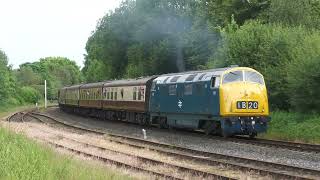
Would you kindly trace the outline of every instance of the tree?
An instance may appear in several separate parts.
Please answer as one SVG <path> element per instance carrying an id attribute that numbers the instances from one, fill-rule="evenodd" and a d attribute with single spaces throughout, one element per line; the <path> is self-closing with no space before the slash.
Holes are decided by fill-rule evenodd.
<path id="1" fill-rule="evenodd" d="M 202 2 L 208 6 L 208 10 L 210 15 L 210 22 L 214 24 L 216 24 L 222 27 L 224 27 L 229 24 L 230 20 L 231 22 L 231 18 L 233 15 L 235 21 L 240 25 L 242 25 L 248 20 L 256 19 L 262 16 L 264 17 L 266 12 L 268 9 L 270 5 L 270 0 L 202 0 Z"/>
<path id="2" fill-rule="evenodd" d="M 280 23 L 284 25 L 291 26 L 301 26 L 301 25 L 307 28 L 313 28 L 320 29 L 320 1 L 318 0 L 271 0 L 271 5 L 268 14 L 269 17 L 268 22 L 275 23 Z"/>
<path id="3" fill-rule="evenodd" d="M 244 25 L 234 29 L 232 28 L 227 28 L 223 32 L 223 45 L 220 50 L 220 52 L 213 59 L 211 63 L 214 67 L 221 66 L 227 66 L 236 64 L 240 66 L 246 66 L 254 68 L 263 74 L 268 88 L 269 98 L 273 108 L 286 109 L 290 109 L 290 96 L 288 93 L 288 82 L 287 78 L 288 64 L 298 59 L 297 58 L 297 53 L 305 54 L 299 50 L 301 47 L 309 47 L 309 45 L 303 43 L 304 39 L 310 36 L 310 32 L 302 28 L 290 28 L 279 25 L 263 24 L 259 22 L 249 22 Z"/>
<path id="4" fill-rule="evenodd" d="M 44 58 L 41 58 L 39 62 L 20 64 L 20 68 L 17 73 L 17 78 L 20 84 L 24 86 L 30 86 L 35 89 L 43 95 L 44 89 L 44 80 L 47 80 L 48 96 L 49 99 L 53 99 L 57 98 L 57 94 L 58 90 L 62 87 L 80 83 L 82 80 L 80 69 L 75 62 L 63 57 L 48 57 Z"/>
<path id="5" fill-rule="evenodd" d="M 290 96 L 290 102 L 296 110 L 303 112 L 319 112 L 320 106 L 320 93 L 319 95 L 320 80 L 320 33 L 316 32 L 307 37 L 301 42 L 304 44 L 297 49 L 297 53 L 295 53 L 296 59 L 292 63 L 288 64 L 288 74 L 287 78 L 288 84 L 288 90 L 287 92 Z"/>
<path id="6" fill-rule="evenodd" d="M 84 68 L 82 70 L 86 77 L 87 81 L 96 81 L 102 77 L 89 76 L 88 72 L 93 65 L 99 63 L 104 70 L 99 69 L 99 72 L 104 72 L 101 76 L 105 79 L 111 79 L 127 77 L 133 77 L 190 70 L 201 69 L 205 68 L 206 64 L 216 45 L 219 37 L 215 32 L 209 30 L 208 17 L 205 7 L 198 1 L 164 0 L 165 1 L 149 0 L 128 0 L 123 2 L 119 8 L 103 17 L 98 24 L 96 29 L 89 39 L 86 45 L 87 54 Z"/>

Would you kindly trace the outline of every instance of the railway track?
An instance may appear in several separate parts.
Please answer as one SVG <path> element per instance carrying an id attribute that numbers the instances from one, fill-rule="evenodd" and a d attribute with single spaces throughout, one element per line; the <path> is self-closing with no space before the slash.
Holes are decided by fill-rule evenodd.
<path id="1" fill-rule="evenodd" d="M 252 139 L 245 137 L 238 136 L 233 138 L 229 138 L 227 139 L 234 142 L 238 142 L 248 144 L 263 146 L 270 147 L 274 147 L 287 149 L 296 151 L 305 152 L 320 153 L 320 145 L 310 144 L 303 143 L 299 143 L 284 141 L 273 140 L 261 139 Z"/>
<path id="2" fill-rule="evenodd" d="M 12 122 L 12 121 L 23 122 L 25 121 L 25 117 L 27 114 L 28 113 L 23 111 L 21 112 L 17 112 L 11 115 L 7 118 L 7 121 Z"/>
<path id="3" fill-rule="evenodd" d="M 186 173 L 198 178 L 213 179 L 234 179 L 232 178 L 221 175 L 188 167 L 174 164 L 166 162 L 145 157 L 123 152 L 118 151 L 108 148 L 77 140 L 73 138 L 66 137 L 61 135 L 58 137 L 71 141 L 75 142 L 84 146 L 93 148 L 98 149 L 102 151 L 106 151 L 120 154 L 125 156 L 129 156 L 134 158 L 140 161 L 138 162 L 151 164 L 157 166 L 157 165 L 164 166 L 167 168 L 177 169 L 179 173 Z M 66 150 L 89 157 L 111 164 L 113 164 L 119 167 L 123 167 L 136 170 L 136 171 L 148 173 L 158 177 L 161 177 L 167 179 L 182 179 L 166 173 L 158 172 L 153 170 L 149 170 L 145 168 L 141 167 L 134 166 L 130 164 L 101 156 L 90 153 L 55 142 L 51 141 L 48 143 L 56 147 L 65 149 Z M 29 113 L 27 115 L 38 120 L 39 121 L 47 124 L 48 121 L 38 117 L 40 116 L 45 117 L 48 119 L 53 119 L 44 115 L 36 113 Z M 103 134 L 102 132 L 97 134 Z M 56 121 L 60 124 L 62 123 Z M 84 128 L 80 130 L 85 130 Z M 74 126 L 71 127 L 75 128 Z"/>
<path id="4" fill-rule="evenodd" d="M 298 179 L 320 179 L 320 171 L 292 166 L 262 161 L 244 158 L 225 155 L 216 153 L 206 152 L 161 143 L 131 137 L 113 134 L 107 134 L 109 141 L 116 142 L 116 143 L 123 144 L 137 148 L 146 148 L 153 151 L 170 156 L 177 157 L 182 159 L 186 159 L 209 164 L 212 165 L 222 165 L 235 170 L 248 171 L 254 172 L 263 175 L 267 175 L 271 176 L 275 178 Z M 30 113 L 33 117 L 37 117 L 41 121 L 45 123 L 49 123 L 42 120 L 38 117 L 44 117 L 48 119 L 53 122 L 69 127 L 102 135 L 106 134 L 106 133 L 100 130 L 93 129 L 86 127 L 68 123 L 56 119 L 47 115 L 42 114 L 32 112 L 34 113 Z"/>
<path id="5" fill-rule="evenodd" d="M 299 152 L 318 153 L 320 154 L 320 144 L 315 144 L 299 143 L 287 141 L 271 140 L 257 138 L 253 139 L 248 137 L 241 136 L 237 136 L 228 138 L 224 138 L 216 136 L 210 136 L 208 137 L 215 140 L 224 141 L 228 141 L 237 143 L 255 145 L 257 146 L 268 147 L 291 150 Z M 179 133 L 186 134 L 191 135 L 189 134 L 193 134 L 196 136 L 204 136 L 203 132 L 199 131 L 195 131 L 187 132 L 177 129 L 174 131 L 179 131 Z M 116 121 L 119 123 L 123 123 L 128 124 L 128 122 Z M 133 125 L 137 125 L 135 124 L 129 123 L 129 124 Z M 157 129 L 160 130 L 162 129 Z"/>

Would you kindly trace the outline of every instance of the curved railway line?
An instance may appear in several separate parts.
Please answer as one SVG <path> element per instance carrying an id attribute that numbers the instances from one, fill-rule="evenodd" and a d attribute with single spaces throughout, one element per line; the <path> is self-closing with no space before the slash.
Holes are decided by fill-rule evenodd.
<path id="1" fill-rule="evenodd" d="M 59 124 L 67 127 L 100 135 L 107 135 L 107 140 L 120 144 L 122 144 L 136 148 L 143 149 L 148 149 L 164 155 L 175 157 L 177 158 L 190 160 L 211 165 L 222 165 L 234 170 L 237 170 L 254 172 L 261 175 L 267 175 L 275 178 L 298 179 L 320 179 L 320 171 L 292 166 L 281 164 L 262 161 L 220 154 L 217 153 L 205 152 L 187 148 L 172 145 L 155 142 L 137 138 L 107 133 L 100 130 L 89 128 L 82 125 L 81 126 L 65 122 L 44 114 L 34 112 L 24 113 L 46 124 Z M 223 179 L 228 177 L 217 175 L 207 172 L 197 170 L 183 169 L 186 167 L 175 167 L 182 171 L 188 171 L 198 175 L 200 174 L 204 177 L 207 177 Z M 68 147 L 64 147 L 60 144 L 53 144 L 53 145 L 81 154 L 109 162 L 108 160 L 90 155 Z M 280 145 L 281 148 L 286 148 L 291 149 L 287 146 L 295 147 L 294 149 L 309 147 L 308 145 L 301 146 L 305 144 L 295 143 L 291 143 L 285 142 L 285 145 Z M 250 144 L 260 140 L 249 140 L 249 142 L 242 142 L 247 140 L 246 139 L 240 138 L 233 138 L 227 140 L 238 140 L 241 142 Z M 166 174 L 155 174 L 156 172 L 148 172 L 151 174 L 171 179 L 179 179 Z M 312 151 L 319 152 L 317 144 L 306 150 L 301 151 Z M 272 144 L 272 141 L 266 140 L 265 143 L 270 142 L 271 145 L 260 143 L 266 146 L 276 146 L 277 143 Z M 146 170 L 134 168 L 139 171 L 146 171 Z M 91 146 L 88 142 L 86 146 Z M 156 163 L 165 163 L 163 162 L 153 162 Z M 121 162 L 115 162 L 116 165 Z M 121 166 L 129 166 L 125 164 Z M 102 147 L 94 147 L 97 148 L 104 148 Z M 141 161 L 148 161 L 145 159 Z"/>
<path id="2" fill-rule="evenodd" d="M 301 143 L 289 142 L 285 141 L 271 140 L 256 138 L 258 139 L 251 139 L 246 137 L 238 136 L 233 138 L 228 138 L 229 141 L 242 143 L 256 145 L 268 147 L 274 147 L 287 149 L 297 151 L 305 152 L 320 153 L 320 145 L 311 144 Z"/>
<path id="3" fill-rule="evenodd" d="M 209 179 L 232 179 L 234 178 L 227 177 L 209 172 L 196 169 L 188 167 L 177 165 L 170 163 L 153 159 L 135 155 L 128 153 L 118 151 L 108 148 L 84 142 L 71 138 L 59 135 L 59 136 L 63 138 L 86 146 L 86 147 L 90 147 L 104 151 L 107 151 L 120 154 L 122 155 L 134 157 L 139 161 L 143 163 L 147 163 L 155 165 L 160 165 L 165 166 L 169 168 L 177 169 L 179 172 L 192 174 L 190 175 L 194 176 Z M 47 142 L 56 147 L 65 149 L 66 150 L 102 161 L 108 163 L 113 164 L 119 167 L 123 167 L 135 170 L 141 172 L 149 173 L 158 177 L 162 177 L 166 179 L 182 179 L 171 175 L 167 173 L 157 172 L 153 170 L 149 170 L 145 168 L 130 165 L 130 164 L 115 160 L 104 157 L 90 153 L 74 148 L 65 146 L 65 145 L 54 142 Z M 43 123 L 48 124 L 54 124 L 51 122 L 55 122 L 66 126 L 82 130 L 89 131 L 96 134 L 103 135 L 104 133 L 84 128 L 76 127 L 72 125 L 63 123 L 51 117 L 42 114 L 36 113 L 26 113 L 26 115 L 31 117 Z M 42 117 L 48 118 L 46 121 L 40 117 Z M 49 118 L 52 121 L 48 121 Z"/>

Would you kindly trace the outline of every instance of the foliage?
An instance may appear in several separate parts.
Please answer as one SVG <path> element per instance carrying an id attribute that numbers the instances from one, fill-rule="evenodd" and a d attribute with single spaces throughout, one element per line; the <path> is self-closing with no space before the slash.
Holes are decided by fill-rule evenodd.
<path id="1" fill-rule="evenodd" d="M 87 52 L 85 64 L 83 71 L 87 81 L 96 81 L 102 79 L 111 79 L 127 77 L 134 77 L 196 69 L 204 67 L 218 38 L 217 34 L 209 30 L 209 25 L 207 21 L 208 15 L 202 8 L 203 6 L 200 2 L 194 1 L 187 1 L 167 0 L 163 1 L 151 0 L 128 0 L 123 2 L 119 8 L 103 17 L 99 23 L 95 31 L 88 40 L 86 47 Z M 92 70 L 99 65 L 98 72 L 102 72 L 101 75 L 93 76 Z"/>
<path id="2" fill-rule="evenodd" d="M 319 132 L 320 126 L 319 122 L 320 120 L 320 114 L 307 114 L 288 112 L 280 111 L 276 111 L 271 114 L 272 119 L 269 125 L 268 132 L 261 136 L 264 138 L 282 140 L 287 140 L 301 142 L 316 143 L 320 143 L 320 130 Z"/>
<path id="3" fill-rule="evenodd" d="M 13 75 L 11 71 L 11 67 L 10 67 L 7 65 L 8 61 L 6 54 L 2 51 L 0 49 L 0 105 L 4 105 L 6 103 L 15 103 L 13 104 L 19 103 L 18 101 L 11 97 L 14 96 L 16 92 L 15 85 L 15 80 Z"/>
<path id="4" fill-rule="evenodd" d="M 48 58 L 43 58 L 38 62 L 31 63 L 27 63 L 20 65 L 20 69 L 16 73 L 17 79 L 19 84 L 23 86 L 30 86 L 38 90 L 42 95 L 44 92 L 44 80 L 47 80 L 48 99 L 57 99 L 57 92 L 61 87 L 80 83 L 81 79 L 80 69 L 75 62 L 63 57 L 46 57 Z"/>
<path id="5" fill-rule="evenodd" d="M 69 157 L 57 155 L 50 149 L 40 146 L 34 142 L 29 140 L 21 135 L 16 135 L 0 127 L 0 175 L 0 179 L 71 179 L 130 179 L 130 178 L 108 170 L 99 166 L 94 168 L 90 167 L 87 165 L 74 160 Z"/>
<path id="6" fill-rule="evenodd" d="M 291 104 L 296 108 L 294 109 L 304 112 L 319 112 L 320 108 L 320 96 L 319 92 L 320 82 L 320 32 L 312 34 L 304 39 L 303 44 L 297 51 L 300 51 L 300 53 L 296 53 L 296 60 L 288 65 L 288 74 L 287 78 L 288 84 L 288 93 L 290 96 L 290 100 Z"/>
<path id="7" fill-rule="evenodd" d="M 274 23 L 280 23 L 284 25 L 291 26 L 303 26 L 307 28 L 315 28 L 320 29 L 320 1 L 318 0 L 271 0 L 271 5 L 270 9 L 268 13 L 268 21 Z"/>
<path id="8" fill-rule="evenodd" d="M 210 21 L 223 27 L 228 25 L 231 20 L 232 15 L 233 16 L 235 21 L 241 25 L 243 25 L 247 20 L 260 18 L 261 17 L 265 18 L 267 12 L 270 5 L 270 0 L 206 0 L 202 1 L 208 6 L 208 8 L 210 16 Z"/>
<path id="9" fill-rule="evenodd" d="M 32 104 L 39 103 L 37 102 L 41 99 L 41 95 L 40 92 L 33 88 L 28 86 L 25 86 L 21 88 L 19 94 L 24 101 L 25 102 L 30 103 L 34 103 Z"/>
<path id="10" fill-rule="evenodd" d="M 234 30 L 230 30 L 230 28 L 225 28 L 229 31 L 224 32 L 224 44 L 220 50 L 220 52 L 214 59 L 212 64 L 216 66 L 226 66 L 234 64 L 237 64 L 241 66 L 247 66 L 255 68 L 263 74 L 268 88 L 271 103 L 274 108 L 287 109 L 290 107 L 290 95 L 287 93 L 293 91 L 288 86 L 288 66 L 293 62 L 302 62 L 306 58 L 304 57 L 315 56 L 310 54 L 315 51 L 315 47 L 311 46 L 311 41 L 310 43 L 304 40 L 313 37 L 313 33 L 306 30 L 300 27 L 294 28 L 290 28 L 272 24 L 263 24 L 253 21 L 246 24 Z M 295 76 L 292 73 L 291 76 Z M 309 98 L 314 98 L 310 96 Z"/>

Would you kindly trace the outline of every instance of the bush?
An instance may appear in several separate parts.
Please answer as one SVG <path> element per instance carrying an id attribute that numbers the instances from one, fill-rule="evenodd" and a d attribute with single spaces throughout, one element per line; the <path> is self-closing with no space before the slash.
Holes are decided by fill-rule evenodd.
<path id="1" fill-rule="evenodd" d="M 35 103 L 39 101 L 41 97 L 41 94 L 35 89 L 31 87 L 25 86 L 23 87 L 22 87 L 20 91 L 19 96 L 21 96 L 24 101 L 24 102 L 29 103 Z"/>
<path id="2" fill-rule="evenodd" d="M 290 94 L 290 103 L 294 106 L 296 110 L 301 111 L 307 112 L 314 111 L 320 111 L 320 95 L 319 91 L 320 83 L 320 33 L 316 33 L 311 36 L 306 38 L 304 41 L 304 45 L 299 48 L 300 53 L 297 53 L 295 61 L 294 61 L 288 65 L 288 75 L 287 79 L 288 83 L 288 94 Z"/>
<path id="3" fill-rule="evenodd" d="M 286 140 L 302 142 L 315 143 L 320 143 L 320 130 L 319 132 L 320 126 L 319 122 L 320 120 L 320 114 L 307 114 L 288 112 L 276 111 L 271 113 L 272 119 L 269 125 L 268 132 L 261 137 L 271 139 Z"/>
<path id="4" fill-rule="evenodd" d="M 290 96 L 288 93 L 288 65 L 292 62 L 304 60 L 299 57 L 307 57 L 314 51 L 306 39 L 312 37 L 313 33 L 301 27 L 294 28 L 284 27 L 280 25 L 270 24 L 262 24 L 256 20 L 251 22 L 247 23 L 239 28 L 229 28 L 230 26 L 226 28 L 226 32 L 223 32 L 223 45 L 218 54 L 214 59 L 215 62 L 211 62 L 211 64 L 219 64 L 219 66 L 228 66 L 234 64 L 251 67 L 259 71 L 264 75 L 269 95 L 272 109 L 290 109 Z M 306 49 L 311 47 L 310 51 L 304 51 L 300 49 Z"/>

